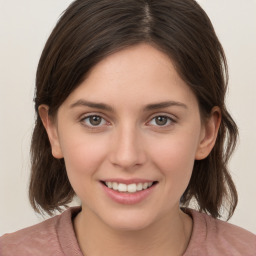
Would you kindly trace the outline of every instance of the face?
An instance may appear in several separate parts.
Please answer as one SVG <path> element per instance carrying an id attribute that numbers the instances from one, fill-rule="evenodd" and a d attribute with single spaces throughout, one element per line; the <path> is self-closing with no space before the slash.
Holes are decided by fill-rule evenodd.
<path id="1" fill-rule="evenodd" d="M 69 179 L 74 190 L 82 202 L 83 210 L 89 212 L 104 223 L 113 228 L 122 229 L 140 229 L 153 224 L 168 216 L 173 216 L 179 212 L 179 201 L 190 180 L 195 159 L 203 158 L 204 145 L 207 137 L 206 127 L 201 121 L 198 104 L 196 98 L 190 89 L 181 79 L 177 73 L 172 62 L 165 54 L 146 44 L 141 44 L 120 51 L 106 58 L 95 66 L 87 77 L 76 90 L 72 92 L 59 109 L 55 122 L 44 122 L 51 142 L 53 155 L 57 158 L 64 158 Z"/>

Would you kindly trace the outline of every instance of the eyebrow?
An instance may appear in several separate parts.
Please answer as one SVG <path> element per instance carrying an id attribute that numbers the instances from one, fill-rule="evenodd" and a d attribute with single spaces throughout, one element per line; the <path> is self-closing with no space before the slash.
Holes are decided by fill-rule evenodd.
<path id="1" fill-rule="evenodd" d="M 72 108 L 82 106 L 104 110 L 110 112 L 115 112 L 114 108 L 106 104 L 102 103 L 91 102 L 86 100 L 81 99 L 75 102 L 76 103 L 71 104 L 70 108 Z M 144 112 L 148 111 L 153 110 L 175 106 L 181 107 L 187 109 L 188 107 L 184 103 L 173 101 L 165 101 L 163 102 L 155 103 L 146 105 L 143 109 Z"/>
<path id="2" fill-rule="evenodd" d="M 110 106 L 106 104 L 102 103 L 90 102 L 90 101 L 79 99 L 81 100 L 76 101 L 75 103 L 71 104 L 70 108 L 72 108 L 82 106 L 90 107 L 91 108 L 95 108 L 108 111 L 110 112 L 114 112 L 114 109 Z"/>
<path id="3" fill-rule="evenodd" d="M 184 103 L 173 101 L 166 101 L 164 102 L 156 103 L 147 105 L 145 106 L 144 111 L 154 110 L 156 109 L 165 108 L 169 107 L 174 106 L 182 107 L 186 109 L 189 108 Z"/>

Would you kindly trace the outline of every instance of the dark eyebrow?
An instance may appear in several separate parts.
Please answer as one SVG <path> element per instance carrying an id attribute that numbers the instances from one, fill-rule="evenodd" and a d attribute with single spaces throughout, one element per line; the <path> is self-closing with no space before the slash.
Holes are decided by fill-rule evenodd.
<path id="1" fill-rule="evenodd" d="M 172 101 L 166 101 L 164 102 L 157 103 L 153 104 L 150 104 L 145 106 L 144 111 L 154 110 L 156 109 L 165 108 L 169 107 L 174 106 L 182 107 L 187 109 L 188 107 L 184 104 L 180 102 Z"/>
<path id="2" fill-rule="evenodd" d="M 108 111 L 110 112 L 114 112 L 114 109 L 110 106 L 103 103 L 97 103 L 84 100 L 81 99 L 77 101 L 70 106 L 70 108 L 73 108 L 79 106 L 85 106 L 93 108 L 95 108 Z"/>
<path id="3" fill-rule="evenodd" d="M 114 112 L 114 108 L 106 104 L 102 103 L 98 103 L 92 102 L 85 100 L 79 99 L 81 100 L 76 101 L 75 103 L 71 104 L 70 108 L 73 108 L 79 106 L 85 106 L 93 108 L 95 108 L 108 111 L 110 112 Z M 166 101 L 164 102 L 163 102 L 151 104 L 146 105 L 143 110 L 144 112 L 148 111 L 153 110 L 175 106 L 182 107 L 187 109 L 188 107 L 184 104 L 179 102 L 173 101 Z"/>

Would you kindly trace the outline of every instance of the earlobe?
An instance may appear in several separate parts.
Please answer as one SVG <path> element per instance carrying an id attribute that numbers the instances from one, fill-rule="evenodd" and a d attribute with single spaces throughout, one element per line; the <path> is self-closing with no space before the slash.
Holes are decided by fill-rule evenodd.
<path id="1" fill-rule="evenodd" d="M 49 107 L 46 105 L 40 105 L 38 109 L 39 114 L 43 124 L 45 128 L 48 135 L 49 140 L 51 145 L 52 150 L 52 154 L 55 158 L 59 159 L 63 158 L 63 156 L 60 145 L 59 140 L 56 124 L 53 119 L 49 116 Z"/>
<path id="2" fill-rule="evenodd" d="M 207 157 L 210 153 L 215 144 L 219 129 L 221 121 L 221 112 L 219 107 L 216 106 L 212 109 L 210 117 L 208 118 L 207 119 L 203 125 L 202 134 L 195 158 L 197 160 L 201 160 Z"/>

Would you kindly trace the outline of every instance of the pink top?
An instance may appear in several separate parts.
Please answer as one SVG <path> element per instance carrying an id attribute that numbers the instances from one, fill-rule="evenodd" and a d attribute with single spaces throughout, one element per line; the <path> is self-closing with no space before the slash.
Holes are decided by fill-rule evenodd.
<path id="1" fill-rule="evenodd" d="M 72 222 L 72 218 L 80 211 L 79 207 L 69 209 L 60 215 L 54 217 L 34 226 L 0 237 L 0 256 L 71 256 L 83 256 L 78 244 L 74 231 Z M 184 256 L 256 256 L 256 236 L 253 234 L 243 229 L 236 226 L 213 218 L 205 214 L 190 209 L 188 213 L 190 214 L 193 219 L 193 229 L 191 239 Z"/>

